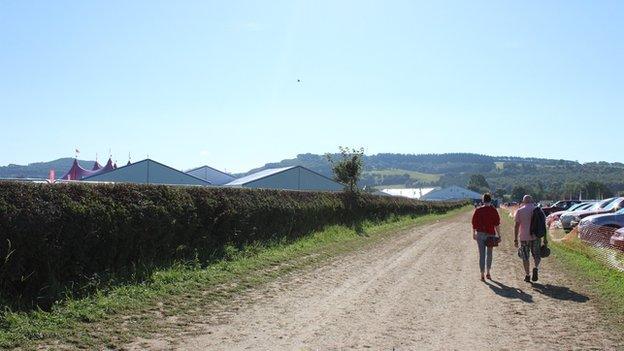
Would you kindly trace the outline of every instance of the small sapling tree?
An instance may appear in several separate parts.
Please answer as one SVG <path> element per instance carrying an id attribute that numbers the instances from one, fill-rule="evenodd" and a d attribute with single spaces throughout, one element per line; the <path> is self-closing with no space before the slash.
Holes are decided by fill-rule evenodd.
<path id="1" fill-rule="evenodd" d="M 349 192 L 354 193 L 358 191 L 357 183 L 358 183 L 361 177 L 363 169 L 363 164 L 364 148 L 357 149 L 339 146 L 340 153 L 339 159 L 335 159 L 331 154 L 327 153 L 325 156 L 332 166 L 335 180 L 346 185 Z"/>

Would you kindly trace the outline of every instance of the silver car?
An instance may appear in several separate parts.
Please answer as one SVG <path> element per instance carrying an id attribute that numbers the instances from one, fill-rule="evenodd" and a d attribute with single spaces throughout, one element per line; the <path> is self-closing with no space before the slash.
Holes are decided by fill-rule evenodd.
<path id="1" fill-rule="evenodd" d="M 616 212 L 612 213 L 601 214 L 589 216 L 584 218 L 580 221 L 579 227 L 584 226 L 591 225 L 606 226 L 611 227 L 617 229 L 624 227 L 624 209 L 621 209 Z"/>
<path id="2" fill-rule="evenodd" d="M 612 213 L 593 215 L 582 219 L 578 225 L 579 231 L 579 238 L 590 243 L 604 246 L 608 246 L 611 237 L 617 229 L 624 227 L 624 209 L 621 209 L 616 212 Z"/>
<path id="3" fill-rule="evenodd" d="M 561 225 L 565 232 L 570 232 L 574 226 L 572 222 L 579 218 L 576 216 L 587 211 L 599 211 L 605 208 L 618 198 L 610 198 L 596 203 L 588 209 L 579 211 L 564 212 L 560 217 Z"/>

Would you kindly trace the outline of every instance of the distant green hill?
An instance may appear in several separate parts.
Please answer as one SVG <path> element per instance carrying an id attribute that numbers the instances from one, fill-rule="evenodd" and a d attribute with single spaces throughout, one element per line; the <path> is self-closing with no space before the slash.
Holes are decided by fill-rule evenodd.
<path id="1" fill-rule="evenodd" d="M 502 156 L 491 156 L 467 153 L 429 154 L 416 155 L 383 153 L 364 157 L 365 171 L 360 185 L 405 187 L 435 185 L 444 186 L 453 185 L 466 186 L 471 174 L 484 174 L 492 190 L 503 189 L 508 193 L 516 186 L 523 186 L 536 189 L 545 196 L 554 198 L 563 196 L 564 192 L 570 193 L 584 183 L 594 181 L 606 184 L 613 193 L 624 191 L 624 163 L 593 162 L 582 164 L 576 161 Z M 323 155 L 309 154 L 301 154 L 294 158 L 266 164 L 261 167 L 251 170 L 247 174 L 264 169 L 297 165 L 304 166 L 327 176 L 331 176 L 331 167 Z"/>
<path id="2" fill-rule="evenodd" d="M 74 158 L 61 158 L 59 159 L 47 162 L 39 162 L 26 165 L 22 165 L 8 164 L 10 165 L 0 167 L 0 178 L 47 178 L 50 170 L 54 168 L 57 178 L 61 177 L 71 168 Z M 87 169 L 91 169 L 95 161 L 79 160 L 80 165 Z"/>
<path id="3" fill-rule="evenodd" d="M 466 153 L 430 154 L 401 154 L 384 153 L 364 156 L 365 168 L 360 186 L 393 187 L 443 186 L 453 185 L 466 186 L 471 174 L 480 174 L 484 175 L 492 190 L 500 190 L 509 194 L 515 186 L 523 186 L 549 198 L 578 195 L 587 182 L 603 182 L 611 193 L 624 192 L 624 164 L 620 163 L 594 162 L 582 164 L 575 161 L 538 158 L 528 158 L 485 155 Z M 61 177 L 71 166 L 73 158 L 62 158 L 57 160 L 26 165 L 11 165 L 0 167 L 0 178 L 46 178 L 50 169 L 55 169 L 57 177 Z M 295 158 L 265 164 L 239 176 L 265 169 L 301 165 L 327 176 L 332 176 L 331 167 L 323 155 L 311 154 L 299 154 Z M 94 161 L 79 161 L 83 167 L 90 169 Z"/>

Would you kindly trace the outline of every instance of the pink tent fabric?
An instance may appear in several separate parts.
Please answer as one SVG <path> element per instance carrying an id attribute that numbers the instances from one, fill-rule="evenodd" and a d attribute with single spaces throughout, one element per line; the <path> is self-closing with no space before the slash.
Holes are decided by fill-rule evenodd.
<path id="1" fill-rule="evenodd" d="M 71 168 L 70 169 L 61 179 L 66 180 L 79 180 L 87 176 L 91 175 L 95 173 L 94 171 L 90 171 L 85 169 L 80 166 L 77 159 L 74 159 L 74 161 Z"/>
<path id="2" fill-rule="evenodd" d="M 109 158 L 107 162 L 103 168 L 98 172 L 98 174 L 110 171 L 114 169 L 115 169 L 113 162 L 111 158 Z"/>
<path id="3" fill-rule="evenodd" d="M 101 169 L 102 167 L 98 162 L 97 160 L 96 160 L 93 166 L 92 171 L 96 171 Z"/>
<path id="4" fill-rule="evenodd" d="M 89 170 L 82 168 L 79 164 L 77 159 L 75 159 L 70 170 L 60 179 L 67 180 L 80 180 L 86 177 L 107 172 L 114 169 L 113 163 L 110 157 L 105 166 L 95 170 L 95 164 L 94 166 L 94 170 Z M 100 166 L 99 165 L 96 161 L 96 165 Z"/>

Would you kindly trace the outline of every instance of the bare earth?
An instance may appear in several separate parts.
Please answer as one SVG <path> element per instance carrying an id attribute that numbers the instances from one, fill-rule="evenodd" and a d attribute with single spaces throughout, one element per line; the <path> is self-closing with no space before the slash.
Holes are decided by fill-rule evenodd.
<path id="1" fill-rule="evenodd" d="M 347 349 L 412 350 L 624 350 L 624 335 L 601 317 L 592 298 L 572 279 L 557 270 L 551 259 L 544 259 L 539 285 L 522 281 L 524 274 L 511 242 L 513 234 L 506 227 L 502 246 L 496 249 L 494 257 L 493 281 L 484 283 L 478 279 L 477 248 L 470 235 L 469 212 L 454 218 L 401 233 L 361 251 L 342 256 L 320 268 L 291 274 L 267 286 L 247 293 L 215 315 L 208 310 L 206 320 L 197 322 L 203 332 L 172 341 L 158 340 L 141 340 L 130 348 L 201 350 L 343 350 Z"/>

